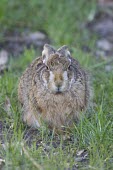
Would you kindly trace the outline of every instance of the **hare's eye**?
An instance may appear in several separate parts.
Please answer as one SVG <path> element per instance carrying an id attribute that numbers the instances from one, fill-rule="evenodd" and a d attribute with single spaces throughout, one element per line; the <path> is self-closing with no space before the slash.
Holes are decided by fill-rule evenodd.
<path id="1" fill-rule="evenodd" d="M 49 68 L 50 67 L 46 66 L 46 69 L 49 70 Z"/>
<path id="2" fill-rule="evenodd" d="M 69 70 L 72 70 L 72 66 L 70 64 L 68 67 Z"/>
<path id="3" fill-rule="evenodd" d="M 54 62 L 51 62 L 51 66 L 54 67 Z"/>

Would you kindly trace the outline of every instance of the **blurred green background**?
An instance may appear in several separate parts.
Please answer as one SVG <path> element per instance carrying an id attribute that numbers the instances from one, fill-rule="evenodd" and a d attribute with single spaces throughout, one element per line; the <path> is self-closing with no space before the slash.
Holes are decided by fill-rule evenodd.
<path id="1" fill-rule="evenodd" d="M 86 34 L 86 31 L 82 29 L 82 24 L 84 24 L 87 20 L 91 12 L 92 14 L 95 10 L 96 8 L 96 0 L 89 0 L 91 1 L 85 0 L 35 0 L 29 1 L 25 0 L 1 0 L 0 3 L 0 32 L 2 33 L 3 30 L 11 30 L 18 29 L 21 31 L 28 28 L 34 31 L 38 30 L 46 32 L 53 42 L 54 43 L 58 45 L 63 44 L 73 44 L 73 45 L 81 43 L 83 41 L 80 37 L 84 34 Z"/>

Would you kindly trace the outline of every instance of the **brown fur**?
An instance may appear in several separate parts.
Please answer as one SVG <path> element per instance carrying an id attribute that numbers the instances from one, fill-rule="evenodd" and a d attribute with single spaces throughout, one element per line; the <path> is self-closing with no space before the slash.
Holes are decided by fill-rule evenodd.
<path id="1" fill-rule="evenodd" d="M 71 126 L 74 121 L 78 119 L 81 111 L 85 111 L 88 105 L 90 96 L 90 91 L 88 77 L 87 73 L 80 67 L 79 63 L 75 59 L 70 56 L 68 58 L 68 52 L 66 47 L 61 48 L 56 51 L 51 48 L 48 51 L 49 45 L 45 45 L 44 48 L 45 48 L 40 58 L 36 58 L 32 63 L 26 70 L 22 76 L 19 83 L 18 90 L 18 96 L 19 100 L 23 106 L 23 121 L 27 123 L 28 125 L 36 128 L 41 126 L 42 122 L 46 122 L 50 127 L 55 128 L 53 127 L 60 129 L 64 126 Z M 58 94 L 56 90 L 58 86 L 61 87 L 61 91 Z M 70 88 L 69 87 L 69 83 L 71 82 L 73 75 L 75 80 L 73 80 Z M 47 80 L 46 86 L 42 80 L 42 76 L 44 78 L 43 80 Z M 53 78 L 50 78 L 50 69 L 52 70 L 52 74 Z M 70 72 L 68 68 L 70 64 L 72 67 Z M 64 75 L 63 74 L 66 69 L 68 70 Z M 50 64 L 51 59 L 53 63 L 54 64 Z M 63 49 L 65 55 L 63 57 Z M 48 71 L 46 67 L 50 67 Z M 45 54 L 49 54 L 46 57 Z M 54 59 L 52 60 L 52 55 Z M 69 63 L 71 59 L 71 64 Z M 68 80 L 67 78 L 68 73 Z M 43 55 L 44 52 L 44 57 Z M 44 76 L 43 74 L 44 71 Z"/>

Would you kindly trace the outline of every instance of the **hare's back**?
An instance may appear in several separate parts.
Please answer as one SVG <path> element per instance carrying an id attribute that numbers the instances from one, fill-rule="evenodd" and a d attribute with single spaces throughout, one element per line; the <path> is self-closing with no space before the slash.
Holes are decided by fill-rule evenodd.
<path id="1" fill-rule="evenodd" d="M 33 90 L 32 89 L 32 82 L 33 76 L 35 73 L 37 68 L 38 70 L 41 66 L 42 61 L 41 58 L 36 58 L 27 68 L 22 75 L 19 81 L 18 90 L 18 97 L 20 102 L 23 103 L 24 98 L 29 95 L 29 91 Z"/>

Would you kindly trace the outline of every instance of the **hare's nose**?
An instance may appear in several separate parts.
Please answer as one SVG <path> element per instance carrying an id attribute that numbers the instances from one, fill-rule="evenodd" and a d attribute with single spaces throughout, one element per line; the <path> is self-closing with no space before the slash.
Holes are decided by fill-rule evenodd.
<path id="1" fill-rule="evenodd" d="M 58 92 L 59 90 L 60 92 L 61 85 L 57 85 Z"/>
<path id="2" fill-rule="evenodd" d="M 61 91 L 61 87 L 62 85 L 61 84 L 57 84 L 56 88 L 57 86 L 57 92 L 60 92 Z"/>
<path id="3" fill-rule="evenodd" d="M 56 92 L 57 94 L 61 93 L 61 86 L 57 86 Z"/>
<path id="4" fill-rule="evenodd" d="M 56 83 L 57 88 L 60 89 L 62 85 L 62 83 L 58 82 L 60 83 Z"/>
<path id="5" fill-rule="evenodd" d="M 60 75 L 56 75 L 55 78 L 54 82 L 55 80 L 55 84 L 57 91 L 60 91 L 62 86 L 63 80 L 61 75 L 59 76 Z"/>

